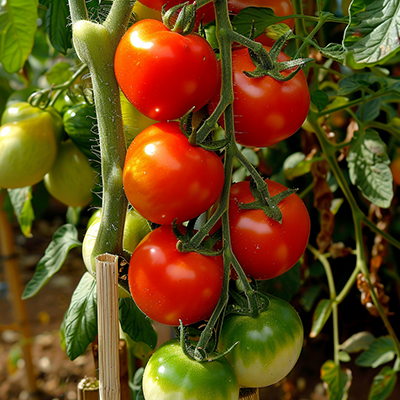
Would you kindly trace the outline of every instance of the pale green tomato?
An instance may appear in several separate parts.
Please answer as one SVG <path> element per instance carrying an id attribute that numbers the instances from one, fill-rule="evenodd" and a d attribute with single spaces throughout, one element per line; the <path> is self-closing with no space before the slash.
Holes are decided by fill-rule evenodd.
<path id="1" fill-rule="evenodd" d="M 200 363 L 188 357 L 183 353 L 178 340 L 172 339 L 159 347 L 151 357 L 145 368 L 142 385 L 143 387 L 143 393 L 146 400 L 237 400 L 239 397 L 239 385 L 235 374 L 229 362 L 224 358 L 212 362 L 206 361 Z"/>
<path id="2" fill-rule="evenodd" d="M 218 350 L 225 351 L 238 342 L 236 346 L 228 353 L 227 357 L 235 371 L 240 385 L 246 387 L 263 387 L 272 385 L 284 378 L 293 368 L 299 357 L 302 349 L 304 332 L 301 320 L 295 309 L 287 301 L 268 295 L 270 302 L 268 308 L 255 318 L 249 316 L 229 314 L 224 320 L 218 344 Z"/>
<path id="3" fill-rule="evenodd" d="M 144 115 L 139 111 L 127 100 L 125 96 L 121 92 L 121 106 L 125 135 L 126 143 L 128 148 L 134 138 L 142 131 L 146 128 L 158 122 Z"/>
<path id="4" fill-rule="evenodd" d="M 92 191 L 95 186 L 96 175 L 85 155 L 79 150 L 71 140 L 62 143 L 60 149 L 59 154 L 53 166 L 43 179 L 47 190 L 54 198 L 67 205 L 73 207 L 86 206 L 92 199 Z"/>
<path id="5" fill-rule="evenodd" d="M 27 186 L 31 186 L 42 180 L 45 175 L 52 167 L 57 157 L 59 142 L 58 134 L 55 129 L 54 121 L 50 113 L 43 112 L 36 115 L 32 118 L 28 118 L 20 121 L 7 123 L 1 126 L 0 131 L 0 187 L 5 188 L 19 188 Z"/>
<path id="6" fill-rule="evenodd" d="M 131 210 L 127 213 L 126 217 L 123 236 L 123 249 L 129 253 L 132 253 L 139 243 L 150 231 L 150 227 L 148 221 L 144 218 L 135 210 Z M 100 226 L 101 218 L 101 213 L 89 226 L 84 238 L 82 246 L 82 254 L 84 263 L 88 272 L 89 272 L 93 275 L 95 272 L 95 261 L 90 259 Z"/>

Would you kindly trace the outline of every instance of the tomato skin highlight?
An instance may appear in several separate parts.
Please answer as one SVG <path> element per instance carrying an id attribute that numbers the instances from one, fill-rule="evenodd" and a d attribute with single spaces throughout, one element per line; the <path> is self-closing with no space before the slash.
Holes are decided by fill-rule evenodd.
<path id="1" fill-rule="evenodd" d="M 210 317 L 217 303 L 221 293 L 223 277 L 223 265 L 222 256 L 206 256 L 193 252 L 179 252 L 176 247 L 177 240 L 172 230 L 172 226 L 161 226 L 150 233 L 139 243 L 132 255 L 128 275 L 129 285 L 133 299 L 137 305 L 149 318 L 166 325 L 177 326 L 180 320 L 186 325 L 194 323 Z"/>
<path id="2" fill-rule="evenodd" d="M 218 72 L 217 60 L 213 50 L 206 40 L 196 33 L 183 36 L 167 29 L 160 21 L 148 19 L 137 22 L 128 30 L 119 43 L 115 56 L 115 72 L 117 80 L 126 98 L 142 113 L 148 117 L 158 121 L 174 120 L 181 117 L 193 107 L 197 110 L 204 106 L 209 100 L 218 84 L 219 77 Z"/>
<path id="3" fill-rule="evenodd" d="M 310 96 L 306 78 L 302 70 L 297 73 L 295 77 L 286 82 L 278 81 L 268 76 L 257 78 L 250 78 L 244 75 L 243 71 L 253 71 L 255 67 L 249 56 L 247 49 L 240 49 L 233 52 L 232 57 L 234 100 L 233 106 L 234 112 L 235 136 L 237 143 L 249 147 L 266 147 L 280 142 L 294 134 L 302 125 L 307 116 L 310 104 Z M 220 98 L 220 89 L 216 90 L 208 106 L 211 112 L 215 109 Z M 288 56 L 281 51 L 278 58 L 279 62 L 290 60 Z M 282 71 L 282 76 L 286 76 L 292 71 Z M 269 46 L 264 46 L 266 50 L 270 50 Z"/>
<path id="4" fill-rule="evenodd" d="M 282 213 L 282 220 L 281 224 L 266 216 L 264 212 L 259 209 L 253 210 L 239 209 L 238 203 L 249 203 L 255 201 L 248 181 L 232 184 L 230 195 L 229 208 L 230 230 L 232 249 L 236 257 L 247 275 L 259 280 L 271 279 L 281 275 L 294 266 L 306 249 L 310 232 L 310 218 L 306 207 L 303 202 L 296 194 L 292 194 L 280 202 L 278 206 Z M 287 188 L 274 181 L 266 180 L 271 197 L 283 191 Z"/>
<path id="5" fill-rule="evenodd" d="M 248 316 L 230 314 L 225 318 L 218 344 L 218 350 L 222 352 L 227 350 L 237 342 L 240 341 L 226 356 L 235 370 L 240 385 L 246 387 L 263 387 L 272 385 L 284 378 L 293 368 L 300 355 L 303 343 L 304 332 L 301 320 L 295 309 L 284 300 L 268 295 L 270 302 L 268 308 L 255 318 Z"/>
<path id="6" fill-rule="evenodd" d="M 225 358 L 210 362 L 207 361 L 200 363 L 187 357 L 182 351 L 178 340 L 172 339 L 159 347 L 151 357 L 145 368 L 143 379 L 143 392 L 146 400 L 237 400 L 239 397 L 239 387 L 237 379 L 232 367 Z"/>
<path id="7" fill-rule="evenodd" d="M 162 225 L 171 224 L 176 218 L 179 223 L 196 217 L 210 208 L 216 201 L 221 194 L 224 180 L 224 173 L 222 161 L 215 153 L 190 145 L 187 138 L 180 131 L 178 122 L 162 122 L 153 125 L 141 132 L 133 141 L 128 149 L 123 172 L 123 182 L 125 191 L 129 201 L 142 216 L 151 221 Z"/>

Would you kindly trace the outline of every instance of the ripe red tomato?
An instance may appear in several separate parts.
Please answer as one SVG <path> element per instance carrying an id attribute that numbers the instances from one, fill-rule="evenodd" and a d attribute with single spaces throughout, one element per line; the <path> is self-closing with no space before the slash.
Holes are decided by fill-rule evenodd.
<path id="1" fill-rule="evenodd" d="M 115 56 L 115 74 L 122 91 L 130 102 L 142 113 L 148 117 L 158 121 L 174 120 L 182 116 L 193 107 L 197 110 L 204 106 L 209 100 L 218 84 L 219 77 L 216 56 L 207 41 L 197 34 L 181 35 L 167 29 L 160 21 L 148 19 L 137 22 L 129 29 L 120 41 Z"/>
<path id="2" fill-rule="evenodd" d="M 231 243 L 233 252 L 247 275 L 260 280 L 273 278 L 282 274 L 295 265 L 304 252 L 309 239 L 310 229 L 310 218 L 306 207 L 303 202 L 296 194 L 292 194 L 278 204 L 282 214 L 282 220 L 281 224 L 266 216 L 262 209 L 252 210 L 240 209 L 238 203 L 249 203 L 254 201 L 249 182 L 245 181 L 232 185 L 230 194 L 229 211 Z M 266 180 L 271 197 L 287 189 L 285 186 L 270 180 Z"/>
<path id="3" fill-rule="evenodd" d="M 306 118 L 310 104 L 310 96 L 306 78 L 304 72 L 300 70 L 292 80 L 281 82 L 269 76 L 257 78 L 249 78 L 242 71 L 253 71 L 255 67 L 249 56 L 247 49 L 240 49 L 232 53 L 233 82 L 234 86 L 234 119 L 236 142 L 244 146 L 253 147 L 267 147 L 282 141 L 296 132 L 301 126 Z M 220 98 L 220 89 L 218 88 L 211 99 L 210 106 L 210 112 L 216 107 Z M 290 60 L 288 56 L 281 51 L 278 58 L 279 62 Z M 292 70 L 282 72 L 282 76 L 287 76 Z M 269 47 L 263 46 L 269 51 Z"/>
<path id="4" fill-rule="evenodd" d="M 400 185 L 400 156 L 399 154 L 391 161 L 390 166 L 390 168 L 393 176 L 393 180 L 396 185 Z"/>
<path id="5" fill-rule="evenodd" d="M 201 20 L 204 25 L 214 20 L 215 18 L 213 3 L 211 2 L 198 9 L 196 12 L 196 26 L 199 27 Z M 167 10 L 176 5 L 184 3 L 184 1 L 178 0 L 142 0 L 141 3 L 152 9 L 157 10 L 161 12 L 162 7 L 165 3 L 166 9 Z M 191 0 L 190 3 L 194 3 Z"/>
<path id="6" fill-rule="evenodd" d="M 141 132 L 132 142 L 127 152 L 123 174 L 123 182 L 126 194 L 131 204 L 142 216 L 151 221 L 163 225 L 172 223 L 176 217 L 178 222 L 182 222 L 196 217 L 210 208 L 216 201 L 221 194 L 224 180 L 224 171 L 222 161 L 215 153 L 190 145 L 187 138 L 181 133 L 178 122 L 160 122 L 149 127 Z"/>
<path id="7" fill-rule="evenodd" d="M 150 233 L 142 240 L 134 251 L 130 261 L 128 276 L 129 284 L 133 299 L 138 307 L 150 318 L 160 323 L 168 325 L 179 325 L 180 318 L 185 326 L 210 317 L 217 303 L 221 293 L 223 277 L 223 265 L 222 256 L 216 256 L 210 257 L 201 255 L 195 252 L 179 252 L 176 247 L 177 240 L 172 230 L 172 226 L 161 226 Z"/>

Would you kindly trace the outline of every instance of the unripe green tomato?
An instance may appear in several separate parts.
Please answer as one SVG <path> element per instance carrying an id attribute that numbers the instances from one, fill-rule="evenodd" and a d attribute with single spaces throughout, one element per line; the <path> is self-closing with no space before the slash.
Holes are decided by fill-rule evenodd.
<path id="1" fill-rule="evenodd" d="M 58 140 L 61 141 L 61 137 L 63 132 L 63 123 L 61 115 L 52 107 L 48 106 L 45 110 L 38 107 L 32 107 L 29 103 L 25 102 L 14 102 L 9 105 L 4 112 L 1 119 L 1 125 L 13 122 L 18 122 L 28 120 L 32 120 L 34 123 L 34 119 L 41 115 L 46 114 L 50 115 L 52 118 L 55 131 Z"/>
<path id="2" fill-rule="evenodd" d="M 151 357 L 146 366 L 144 371 L 142 384 L 144 396 L 146 400 L 237 400 L 239 397 L 239 386 L 237 378 L 233 369 L 225 357 L 212 361 L 197 362 L 184 354 L 177 339 L 173 339 L 166 342 L 159 347 Z"/>
<path id="3" fill-rule="evenodd" d="M 139 243 L 150 231 L 150 226 L 147 220 L 140 215 L 136 210 L 130 210 L 126 215 L 123 236 L 123 248 L 126 252 L 131 253 L 133 252 Z M 94 275 L 96 270 L 95 260 L 91 259 L 92 252 L 94 247 L 100 226 L 101 218 L 101 214 L 90 224 L 83 240 L 82 249 L 82 255 L 85 266 L 88 272 Z M 128 293 L 124 289 L 119 289 L 119 297 L 127 297 Z"/>
<path id="4" fill-rule="evenodd" d="M 92 190 L 94 189 L 96 176 L 87 159 L 83 153 L 79 150 L 71 140 L 62 143 L 60 149 L 59 154 L 51 170 L 45 175 L 44 180 L 46 188 L 51 195 L 58 200 L 67 205 L 73 207 L 86 206 L 92 199 Z"/>
<path id="5" fill-rule="evenodd" d="M 121 92 L 121 106 L 125 135 L 126 143 L 128 148 L 134 138 L 142 131 L 148 127 L 158 122 L 144 115 L 139 111 L 127 100 L 125 96 Z"/>
<path id="6" fill-rule="evenodd" d="M 162 18 L 161 13 L 159 10 L 155 10 L 143 4 L 138 1 L 136 1 L 133 8 L 133 12 L 135 16 L 135 20 L 137 21 L 145 19 L 155 19 L 161 21 L 162 21 Z"/>
<path id="7" fill-rule="evenodd" d="M 53 119 L 50 113 L 42 112 L 33 115 L 32 117 L 15 122 L 6 123 L 0 127 L 0 187 L 5 188 L 19 188 L 27 186 L 31 186 L 42 180 L 46 173 L 50 171 L 57 157 L 59 145 L 59 133 L 56 131 Z"/>

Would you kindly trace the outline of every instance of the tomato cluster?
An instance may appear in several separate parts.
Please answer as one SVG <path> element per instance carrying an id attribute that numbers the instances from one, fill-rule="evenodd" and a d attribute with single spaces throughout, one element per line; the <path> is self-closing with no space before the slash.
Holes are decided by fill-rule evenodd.
<path id="1" fill-rule="evenodd" d="M 229 220 L 229 246 L 245 274 L 254 280 L 264 280 L 280 276 L 296 264 L 305 251 L 310 231 L 310 219 L 305 205 L 295 193 L 280 197 L 287 188 L 276 182 L 265 180 L 270 206 L 278 208 L 282 218 L 278 220 L 263 209 L 245 206 L 258 200 L 248 180 L 230 185 L 224 181 L 230 176 L 224 168 L 224 146 L 216 150 L 196 142 L 196 135 L 190 135 L 188 112 L 200 110 L 211 113 L 218 105 L 221 95 L 220 69 L 214 51 L 205 39 L 197 34 L 181 34 L 171 31 L 159 20 L 143 19 L 133 25 L 122 38 L 115 55 L 115 75 L 125 97 L 139 112 L 156 121 L 135 135 L 127 150 L 123 172 L 123 184 L 126 196 L 134 209 L 154 227 L 136 246 L 130 259 L 128 278 L 131 295 L 139 309 L 152 320 L 171 326 L 200 324 L 211 317 L 223 290 L 224 263 L 222 254 L 203 251 L 203 247 L 186 249 L 182 243 L 190 239 L 194 221 L 207 220 L 221 201 L 225 201 Z M 214 371 L 186 356 L 177 341 L 166 343 L 154 353 L 147 365 L 143 380 L 144 395 L 150 399 L 186 398 L 192 396 L 191 379 L 205 380 L 200 398 L 238 398 L 238 386 L 260 387 L 273 384 L 287 375 L 297 361 L 302 347 L 303 327 L 295 310 L 287 303 L 271 296 L 266 307 L 257 317 L 233 315 L 224 320 L 218 347 L 220 351 L 225 351 L 239 341 L 237 348 L 228 353 L 232 368 L 226 360 L 207 364 Z M 266 147 L 284 140 L 299 129 L 307 114 L 310 100 L 306 79 L 302 70 L 289 81 L 278 81 L 270 76 L 250 78 L 242 72 L 256 69 L 247 49 L 233 50 L 234 120 L 236 143 L 251 147 Z M 257 5 L 232 1 L 228 5 L 233 14 L 248 5 Z M 162 2 L 142 1 L 145 6 L 160 10 Z M 206 21 L 209 3 L 197 13 Z M 290 58 L 281 52 L 276 62 L 286 61 Z M 181 383 L 183 379 L 189 386 L 185 392 Z M 294 10 L 289 7 L 282 15 L 289 15 Z M 210 232 L 218 231 L 219 221 Z M 179 4 L 169 0 L 167 7 Z M 289 76 L 290 70 L 282 72 L 283 77 Z M 210 374 L 220 377 L 211 382 Z M 229 197 L 222 190 L 230 189 Z M 174 120 L 182 118 L 181 124 Z"/>

